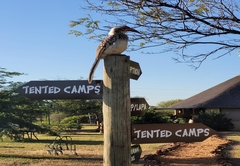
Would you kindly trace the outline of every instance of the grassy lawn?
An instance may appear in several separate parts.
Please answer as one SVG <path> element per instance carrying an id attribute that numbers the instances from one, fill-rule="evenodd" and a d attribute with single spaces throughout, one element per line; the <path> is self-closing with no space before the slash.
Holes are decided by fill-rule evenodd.
<path id="1" fill-rule="evenodd" d="M 26 140 L 23 142 L 15 142 L 5 139 L 2 143 L 0 140 L 0 165 L 11 166 L 44 166 L 48 165 L 69 166 L 99 166 L 103 164 L 103 135 L 96 132 L 91 132 L 91 133 L 82 131 L 81 133 L 75 135 L 71 135 L 72 141 L 68 142 L 70 147 L 70 142 L 76 145 L 77 156 L 72 152 L 68 150 L 63 151 L 63 154 L 56 155 L 47 153 L 48 147 L 45 145 L 52 144 L 56 137 L 54 136 L 49 136 L 41 134 L 37 134 L 39 141 L 34 140 L 32 141 Z M 143 151 L 142 155 L 148 154 L 150 153 L 154 153 L 161 144 L 145 144 L 141 146 Z M 84 126 L 86 130 L 93 129 L 95 131 L 96 127 L 89 126 L 91 127 Z M 135 165 L 141 165 L 139 164 L 132 164 Z"/>
<path id="2" fill-rule="evenodd" d="M 41 134 L 37 134 L 39 141 L 34 140 L 32 141 L 26 140 L 23 142 L 15 142 L 5 139 L 2 143 L 0 140 L 0 165 L 9 166 L 44 166 L 48 165 L 67 166 L 101 166 L 103 163 L 103 134 L 96 132 L 89 132 L 89 130 L 95 131 L 96 126 L 83 126 L 82 132 L 74 135 L 70 135 L 73 141 L 68 142 L 69 147 L 71 143 L 76 145 L 76 149 L 77 155 L 76 155 L 71 151 L 65 150 L 62 154 L 56 155 L 47 153 L 48 147 L 47 145 L 52 144 L 56 137 L 54 136 L 49 136 Z M 235 165 L 240 164 L 240 132 L 227 132 L 222 134 L 225 137 L 236 142 L 233 146 L 229 147 L 225 150 L 227 155 L 231 158 L 231 162 Z M 142 151 L 142 156 L 148 154 L 152 154 L 164 144 L 141 144 Z M 131 164 L 134 166 L 139 166 L 144 164 Z"/>
<path id="3" fill-rule="evenodd" d="M 71 166 L 78 165 L 101 165 L 102 161 L 103 139 L 103 135 L 95 133 L 96 134 L 91 134 L 71 135 L 73 145 L 76 144 L 76 151 L 78 155 L 76 156 L 73 152 L 69 151 L 64 151 L 62 155 L 57 156 L 53 154 L 48 154 L 47 151 L 49 149 L 46 145 L 53 143 L 55 137 L 43 135 L 37 135 L 40 141 L 26 142 L 14 142 L 8 141 L 0 142 L 0 165 L 31 165 L 35 166 L 52 165 L 64 165 L 68 166 L 73 165 Z M 69 141 L 68 146 L 70 146 L 71 141 Z"/>

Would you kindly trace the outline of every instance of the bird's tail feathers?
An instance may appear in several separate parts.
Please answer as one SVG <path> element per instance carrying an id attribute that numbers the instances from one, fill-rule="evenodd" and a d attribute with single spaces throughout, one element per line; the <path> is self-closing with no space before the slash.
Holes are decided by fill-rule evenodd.
<path id="1" fill-rule="evenodd" d="M 93 64 L 89 74 L 88 80 L 89 84 L 91 84 L 93 79 L 94 73 L 98 65 L 100 60 L 96 58 Z"/>

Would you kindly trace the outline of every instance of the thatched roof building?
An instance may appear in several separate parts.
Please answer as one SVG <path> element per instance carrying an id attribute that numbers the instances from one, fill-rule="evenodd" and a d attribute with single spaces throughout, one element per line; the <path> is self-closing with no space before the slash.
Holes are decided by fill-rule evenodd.
<path id="1" fill-rule="evenodd" d="M 170 106 L 169 108 L 175 109 L 175 112 L 177 116 L 189 118 L 197 117 L 200 111 L 205 111 L 214 109 L 216 110 L 217 109 L 221 112 L 226 115 L 227 118 L 231 118 L 233 123 L 235 126 L 235 130 L 240 130 L 240 75 L 239 75 L 235 77 L 217 85 L 200 93 L 180 102 Z"/>
<path id="2" fill-rule="evenodd" d="M 233 108 L 240 108 L 240 75 L 237 76 L 224 82 L 204 91 L 189 98 L 173 105 L 168 108 L 179 109 L 200 109 L 198 108 L 204 109 L 208 109 Z"/>

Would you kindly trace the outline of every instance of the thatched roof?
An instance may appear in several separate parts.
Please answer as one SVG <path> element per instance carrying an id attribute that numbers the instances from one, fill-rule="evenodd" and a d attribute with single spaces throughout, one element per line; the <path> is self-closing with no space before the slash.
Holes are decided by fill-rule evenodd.
<path id="1" fill-rule="evenodd" d="M 237 76 L 224 82 L 204 91 L 189 98 L 173 105 L 168 108 L 178 109 L 182 109 L 195 108 L 193 109 L 200 108 L 217 108 L 215 109 L 224 108 L 240 108 L 240 75 Z"/>

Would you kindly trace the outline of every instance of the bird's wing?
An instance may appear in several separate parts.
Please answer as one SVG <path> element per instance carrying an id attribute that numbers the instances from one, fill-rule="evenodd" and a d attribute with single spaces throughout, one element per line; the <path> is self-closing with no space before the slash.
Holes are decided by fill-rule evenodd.
<path id="1" fill-rule="evenodd" d="M 98 47 L 96 51 L 96 58 L 100 59 L 104 58 L 104 53 L 107 49 L 108 48 L 116 42 L 118 38 L 116 37 L 118 36 L 112 35 L 110 36 L 109 36 L 102 40 Z"/>

